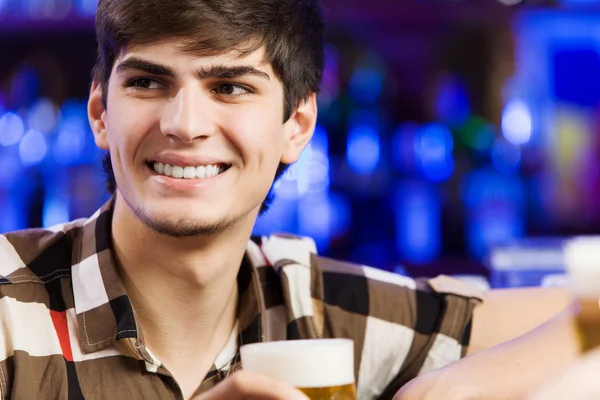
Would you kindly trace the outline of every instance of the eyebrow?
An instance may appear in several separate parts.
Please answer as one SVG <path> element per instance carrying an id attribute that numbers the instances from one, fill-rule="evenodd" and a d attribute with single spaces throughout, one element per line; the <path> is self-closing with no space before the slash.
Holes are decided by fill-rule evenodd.
<path id="1" fill-rule="evenodd" d="M 248 75 L 256 76 L 270 81 L 270 76 L 265 72 L 259 70 L 252 66 L 243 65 L 237 66 L 213 65 L 207 68 L 202 68 L 197 72 L 199 79 L 209 79 L 213 78 L 222 79 L 232 79 Z M 130 57 L 119 64 L 116 69 L 117 75 L 129 70 L 136 70 L 148 73 L 154 75 L 172 77 L 176 76 L 174 71 L 169 67 L 135 57 Z"/>
<path id="2" fill-rule="evenodd" d="M 251 66 L 246 66 L 244 65 L 238 66 L 213 65 L 208 68 L 203 68 L 198 71 L 198 75 L 200 79 L 220 78 L 225 79 L 230 79 L 237 78 L 241 76 L 250 75 L 259 77 L 270 81 L 270 75 Z"/>
<path id="3" fill-rule="evenodd" d="M 117 74 L 120 74 L 126 71 L 132 70 L 136 70 L 145 72 L 154 75 L 166 76 L 170 77 L 174 77 L 175 75 L 174 71 L 170 68 L 162 65 L 151 62 L 136 57 L 132 57 L 123 61 L 117 66 L 116 71 Z"/>

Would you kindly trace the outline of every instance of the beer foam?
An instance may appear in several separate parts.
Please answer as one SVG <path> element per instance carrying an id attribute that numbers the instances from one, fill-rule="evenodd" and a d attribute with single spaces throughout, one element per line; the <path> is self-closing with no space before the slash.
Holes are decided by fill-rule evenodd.
<path id="1" fill-rule="evenodd" d="M 577 237 L 568 241 L 564 246 L 564 259 L 566 272 L 569 276 L 571 286 L 574 293 L 577 297 L 584 298 L 596 298 L 600 297 L 600 236 L 590 236 L 586 237 Z"/>
<path id="2" fill-rule="evenodd" d="M 245 345 L 240 348 L 243 369 L 263 374 L 288 383 L 299 388 L 312 388 L 341 386 L 354 383 L 354 352 L 353 341 L 349 339 L 317 339 L 315 340 L 299 340 L 259 343 Z"/>

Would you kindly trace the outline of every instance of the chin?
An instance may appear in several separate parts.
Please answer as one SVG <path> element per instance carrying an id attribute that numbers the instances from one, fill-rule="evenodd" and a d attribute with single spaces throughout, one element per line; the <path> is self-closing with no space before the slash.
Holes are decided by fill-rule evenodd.
<path id="1" fill-rule="evenodd" d="M 225 231 L 229 228 L 229 224 L 222 223 L 190 225 L 187 226 L 178 224 L 156 224 L 148 223 L 145 220 L 146 225 L 158 233 L 167 236 L 175 238 L 202 237 L 210 237 L 221 233 Z"/>
<path id="2" fill-rule="evenodd" d="M 195 217 L 190 215 L 176 216 L 172 215 L 164 216 L 160 216 L 152 215 L 141 209 L 137 209 L 135 213 L 140 220 L 149 228 L 160 234 L 175 238 L 200 237 L 212 236 L 223 232 L 229 229 L 233 222 L 223 219 L 207 218 Z"/>

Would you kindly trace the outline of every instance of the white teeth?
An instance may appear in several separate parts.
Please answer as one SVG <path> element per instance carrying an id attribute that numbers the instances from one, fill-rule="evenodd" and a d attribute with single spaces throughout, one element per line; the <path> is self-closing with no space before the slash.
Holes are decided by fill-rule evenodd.
<path id="1" fill-rule="evenodd" d="M 183 177 L 186 179 L 192 179 L 196 177 L 196 168 L 194 167 L 188 166 L 183 169 Z"/>
<path id="2" fill-rule="evenodd" d="M 183 178 L 183 167 L 177 166 L 173 166 L 172 169 L 172 177 L 175 178 Z"/>
<path id="3" fill-rule="evenodd" d="M 205 172 L 206 177 L 212 177 L 217 175 L 220 173 L 220 169 L 218 166 L 212 165 L 208 165 L 210 166 L 206 167 Z"/>
<path id="4" fill-rule="evenodd" d="M 198 179 L 214 177 L 224 171 L 220 166 L 216 165 L 196 166 L 198 167 L 190 166 L 173 166 L 169 164 L 158 163 L 154 163 L 153 168 L 158 174 L 180 179 Z"/>

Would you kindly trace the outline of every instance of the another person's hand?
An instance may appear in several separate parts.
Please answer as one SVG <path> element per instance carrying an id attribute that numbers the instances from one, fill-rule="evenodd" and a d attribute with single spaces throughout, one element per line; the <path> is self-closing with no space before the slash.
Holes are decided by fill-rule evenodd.
<path id="1" fill-rule="evenodd" d="M 228 378 L 200 396 L 197 400 L 243 400 L 247 399 L 258 400 L 309 400 L 307 396 L 289 384 L 273 379 L 269 377 L 242 370 L 234 373 Z"/>
<path id="2" fill-rule="evenodd" d="M 532 396 L 527 400 L 557 400 L 572 399 L 585 400 L 600 399 L 600 380 L 598 376 L 600 369 L 600 349 L 596 349 L 586 354 L 569 366 L 567 370 L 557 378 L 553 379 L 548 383 L 544 385 Z"/>

